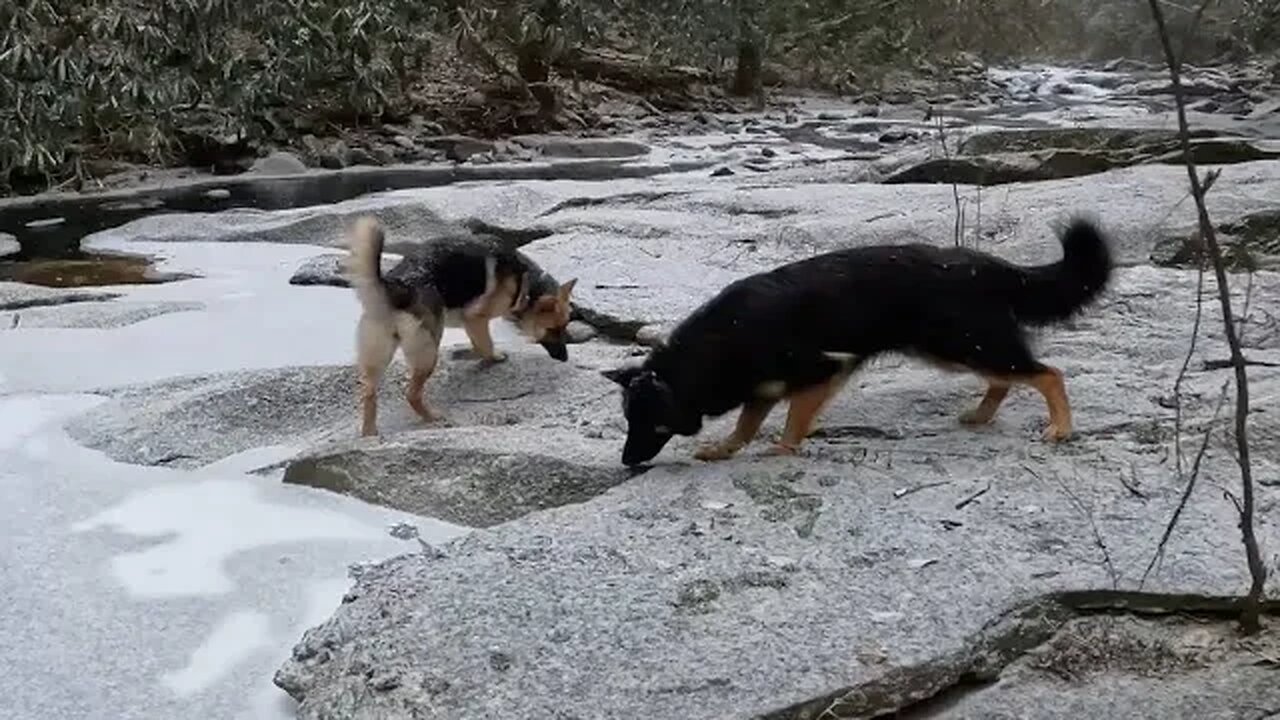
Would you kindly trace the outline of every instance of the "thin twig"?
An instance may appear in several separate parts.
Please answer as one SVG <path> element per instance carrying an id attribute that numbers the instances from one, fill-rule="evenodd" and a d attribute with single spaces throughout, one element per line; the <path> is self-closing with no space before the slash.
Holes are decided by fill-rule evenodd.
<path id="1" fill-rule="evenodd" d="M 1201 463 L 1206 453 L 1214 427 L 1226 397 L 1227 384 L 1224 383 L 1212 416 L 1206 427 L 1205 433 L 1198 451 L 1194 459 L 1190 475 L 1187 479 L 1180 499 L 1163 533 L 1156 550 L 1146 568 L 1139 583 L 1139 590 L 1143 587 L 1147 578 L 1153 569 L 1163 558 L 1167 544 L 1175 529 L 1182 513 L 1188 503 L 1200 474 Z"/>
<path id="2" fill-rule="evenodd" d="M 1203 360 L 1203 369 L 1209 371 L 1230 368 L 1234 367 L 1233 361 L 1226 359 Z M 1243 363 L 1247 366 L 1266 367 L 1274 368 L 1280 366 L 1280 362 L 1245 359 Z"/>
<path id="3" fill-rule="evenodd" d="M 956 247 L 963 246 L 963 237 L 964 225 L 962 204 L 958 189 L 958 185 L 954 180 L 951 184 L 955 209 L 954 230 L 953 240 Z M 941 148 L 948 165 L 951 158 L 946 141 L 945 125 L 943 116 L 940 111 L 936 120 Z"/>
<path id="4" fill-rule="evenodd" d="M 950 484 L 951 481 L 937 481 L 898 489 L 893 492 L 893 498 L 899 499 L 924 490 L 942 486 Z"/>
<path id="5" fill-rule="evenodd" d="M 1204 200 L 1204 193 L 1191 150 L 1190 132 L 1186 114 L 1184 93 L 1181 82 L 1179 61 L 1172 47 L 1160 0 L 1148 0 L 1157 29 L 1170 74 L 1179 128 L 1179 138 L 1192 191 L 1202 236 L 1207 244 L 1214 269 L 1226 338 L 1231 351 L 1236 385 L 1235 437 L 1242 490 L 1242 504 L 1240 514 L 1240 529 L 1252 585 L 1242 604 L 1241 629 L 1246 634 L 1253 634 L 1261 630 L 1260 611 L 1267 573 L 1254 530 L 1254 487 L 1247 432 L 1247 421 L 1249 410 L 1249 392 L 1247 371 L 1235 325 L 1225 267 L 1220 246 Z"/>
<path id="6" fill-rule="evenodd" d="M 1130 464 L 1130 473 L 1133 481 L 1127 481 L 1123 475 L 1120 476 L 1120 482 L 1125 489 L 1132 495 L 1143 500 L 1149 499 L 1147 495 L 1141 491 L 1137 477 L 1137 469 L 1135 464 Z"/>
<path id="7" fill-rule="evenodd" d="M 961 510 L 987 493 L 992 488 L 992 481 L 988 481 L 985 487 L 962 500 L 955 505 L 955 510 Z"/>
<path id="8" fill-rule="evenodd" d="M 1173 394 L 1175 416 L 1174 422 L 1175 467 L 1179 482 L 1184 480 L 1184 459 L 1182 445 L 1182 385 L 1185 380 L 1191 360 L 1196 348 L 1203 315 L 1203 291 L 1205 272 L 1203 257 L 1201 257 L 1198 268 L 1194 319 L 1189 345 L 1174 383 Z"/>
<path id="9" fill-rule="evenodd" d="M 1086 519 L 1091 529 L 1095 546 L 1099 548 L 1105 568 L 1111 580 L 1113 590 L 1118 589 L 1120 576 L 1114 565 L 1109 549 L 1104 541 L 1095 521 L 1092 508 L 1084 504 L 1057 473 L 1052 473 L 1053 479 L 1075 507 Z M 1024 469 L 1039 481 L 1041 477 L 1029 466 L 1023 465 Z"/>

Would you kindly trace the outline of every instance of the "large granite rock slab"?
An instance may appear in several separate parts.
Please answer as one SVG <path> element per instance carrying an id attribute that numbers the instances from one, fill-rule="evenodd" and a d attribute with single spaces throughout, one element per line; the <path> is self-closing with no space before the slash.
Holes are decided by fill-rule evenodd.
<path id="1" fill-rule="evenodd" d="M 833 403 L 801 458 L 764 458 L 762 440 L 725 464 L 692 461 L 693 439 L 676 440 L 641 475 L 623 482 L 603 459 L 581 464 L 571 504 L 522 515 L 448 545 L 366 567 L 332 619 L 305 634 L 275 681 L 301 701 L 299 717 L 445 718 L 458 716 L 776 718 L 873 716 L 923 701 L 979 671 L 995 637 L 1008 649 L 999 667 L 1054 639 L 1069 617 L 1049 602 L 1055 592 L 1135 588 L 1182 490 L 1169 458 L 1172 436 L 1171 388 L 1182 362 L 1195 303 L 1193 272 L 1124 268 L 1101 304 L 1068 326 L 1039 333 L 1042 358 L 1065 370 L 1078 436 L 1061 447 L 1040 442 L 1044 404 L 1030 392 L 1014 393 L 994 425 L 976 431 L 958 426 L 955 415 L 977 400 L 978 382 L 889 358 L 876 363 Z M 1197 492 L 1146 591 L 1226 595 L 1247 585 L 1233 507 L 1217 492 Z M 479 433 L 451 440 L 445 432 L 426 431 L 387 443 L 321 455 L 342 468 L 348 482 L 414 486 L 425 474 L 468 486 L 458 497 L 503 496 L 501 487 L 472 481 L 466 469 L 441 467 L 461 443 L 485 444 Z M 494 431 L 495 454 L 509 439 L 520 457 L 509 461 L 511 485 L 538 488 L 548 454 L 620 451 L 622 430 L 614 392 L 591 412 L 589 444 L 558 428 L 540 449 L 522 427 Z M 1221 333 L 1207 320 L 1181 398 L 1188 444 L 1199 440 L 1229 373 L 1212 362 L 1226 356 Z M 1251 368 L 1255 402 L 1251 425 L 1258 478 L 1273 478 L 1280 468 L 1280 367 Z M 1238 482 L 1229 446 L 1220 432 L 1211 442 L 1202 483 L 1229 488 Z M 1244 335 L 1252 358 L 1274 362 L 1277 341 L 1258 312 Z M 1280 301 L 1280 275 L 1258 273 L 1250 303 L 1255 310 Z M 1264 548 L 1280 543 L 1280 530 L 1264 518 L 1258 528 Z M 1258 487 L 1260 508 L 1280 502 L 1275 485 Z M 766 421 L 764 439 L 780 431 L 782 412 Z M 707 435 L 728 431 L 730 416 L 709 424 Z M 1029 700 L 1026 717 L 1059 717 L 1055 705 L 1040 715 Z M 1203 685 L 1188 685 L 1170 697 L 1193 697 Z M 487 462 L 467 455 L 467 468 Z"/>

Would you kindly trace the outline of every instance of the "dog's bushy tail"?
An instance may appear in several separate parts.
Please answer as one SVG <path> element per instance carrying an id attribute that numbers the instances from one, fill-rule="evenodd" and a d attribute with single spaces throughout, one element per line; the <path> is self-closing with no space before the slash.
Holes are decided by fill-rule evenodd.
<path id="1" fill-rule="evenodd" d="M 1085 218 L 1073 218 L 1060 237 L 1064 259 L 1048 265 L 1023 269 L 1014 293 L 1014 312 L 1020 321 L 1032 325 L 1059 322 L 1067 319 L 1094 301 L 1105 289 L 1111 278 L 1113 262 L 1108 240 L 1095 224 Z"/>
<path id="2" fill-rule="evenodd" d="M 381 274 L 381 259 L 385 237 L 380 224 L 375 218 L 366 216 L 357 219 L 347 239 L 348 255 L 342 262 L 344 275 L 354 290 L 359 301 L 367 313 L 389 315 L 393 309 L 386 284 Z"/>

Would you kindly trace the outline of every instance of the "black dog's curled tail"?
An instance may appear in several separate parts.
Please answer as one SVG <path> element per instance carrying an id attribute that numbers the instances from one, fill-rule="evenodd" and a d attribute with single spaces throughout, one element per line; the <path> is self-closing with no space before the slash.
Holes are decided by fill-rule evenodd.
<path id="1" fill-rule="evenodd" d="M 1091 303 L 1105 290 L 1112 276 L 1113 260 L 1108 240 L 1096 224 L 1084 218 L 1078 217 L 1072 219 L 1060 237 L 1064 258 L 1056 263 L 1022 270 L 1014 300 L 1014 311 L 1020 321 L 1030 324 L 1046 324 L 1066 320 Z"/>

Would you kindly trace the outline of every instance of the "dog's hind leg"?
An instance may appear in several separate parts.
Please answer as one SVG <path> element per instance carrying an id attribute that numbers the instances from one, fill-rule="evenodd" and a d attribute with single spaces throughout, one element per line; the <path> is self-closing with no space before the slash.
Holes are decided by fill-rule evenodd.
<path id="1" fill-rule="evenodd" d="M 772 449 L 772 455 L 793 455 L 798 451 L 800 446 L 813 430 L 816 420 L 831 398 L 838 394 L 852 375 L 852 371 L 843 371 L 817 385 L 812 386 L 789 396 L 788 415 L 782 436 Z"/>
<path id="2" fill-rule="evenodd" d="M 744 405 L 739 415 L 733 432 L 727 437 L 717 442 L 704 445 L 697 450 L 694 455 L 696 459 L 707 461 L 723 460 L 730 458 L 754 439 L 767 415 L 776 404 L 776 400 L 759 399 L 750 401 Z"/>
<path id="3" fill-rule="evenodd" d="M 1066 439 L 1072 432 L 1071 414 L 1061 372 L 1036 360 L 1028 347 L 1022 332 L 1012 317 L 972 310 L 967 317 L 957 318 L 956 325 L 964 329 L 963 333 L 949 332 L 939 336 L 933 346 L 925 349 L 929 354 L 950 362 L 960 363 L 990 378 L 992 385 L 976 410 L 966 415 L 980 421 L 988 411 L 993 416 L 1003 397 L 998 385 L 1024 384 L 1033 387 L 1043 396 L 1049 410 L 1049 423 L 1043 435 L 1045 439 L 1054 442 Z"/>
<path id="4" fill-rule="evenodd" d="M 1008 394 L 1011 386 L 1009 382 L 1003 378 L 991 377 L 988 381 L 988 387 L 978 406 L 961 414 L 959 419 L 962 424 L 971 425 L 989 424 L 994 418 L 1000 406 Z"/>
<path id="5" fill-rule="evenodd" d="M 406 393 L 406 400 L 415 413 L 425 422 L 433 422 L 443 419 L 441 415 L 432 409 L 425 399 L 425 385 L 437 366 L 441 336 L 439 330 L 433 331 L 415 320 L 412 324 L 403 322 L 401 332 L 401 345 L 409 372 L 409 381 Z"/>
<path id="6" fill-rule="evenodd" d="M 1065 440 L 1071 435 L 1073 429 L 1070 405 L 1067 396 L 1062 372 L 1056 368 L 1041 365 L 1042 370 L 1023 381 L 1035 388 L 1045 399 L 1049 414 L 1049 423 L 1043 434 L 1044 439 L 1054 442 Z"/>
<path id="7" fill-rule="evenodd" d="M 362 317 L 357 327 L 357 367 L 360 390 L 361 418 L 360 434 L 365 437 L 377 434 L 377 393 L 382 377 L 394 354 L 397 344 L 397 340 L 394 327 L 390 323 Z"/>

